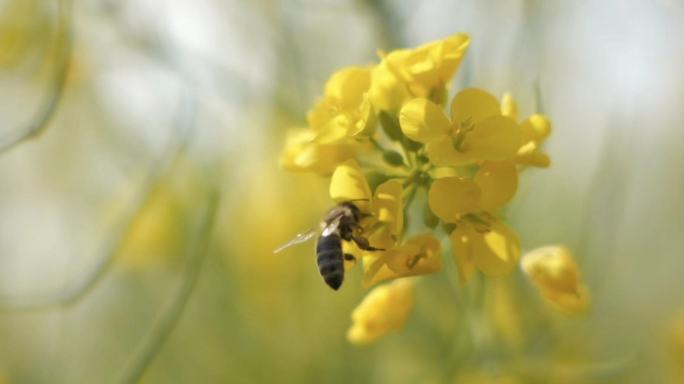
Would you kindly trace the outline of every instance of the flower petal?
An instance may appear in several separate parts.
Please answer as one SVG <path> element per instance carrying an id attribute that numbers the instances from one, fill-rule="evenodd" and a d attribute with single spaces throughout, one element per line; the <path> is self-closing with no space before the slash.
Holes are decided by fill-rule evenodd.
<path id="1" fill-rule="evenodd" d="M 358 107 L 361 103 L 365 94 L 370 86 L 371 69 L 362 67 L 348 67 L 337 71 L 330 77 L 325 86 L 325 97 L 335 99 L 343 109 L 353 109 Z"/>
<path id="2" fill-rule="evenodd" d="M 383 59 L 380 64 L 373 69 L 371 75 L 371 86 L 369 92 L 369 98 L 375 110 L 380 111 L 386 111 L 396 113 L 401 107 L 406 100 L 410 99 L 410 95 L 406 84 L 393 73 L 388 67 L 386 59 Z"/>
<path id="3" fill-rule="evenodd" d="M 452 256 L 457 268 L 462 283 L 467 282 L 475 270 L 474 255 L 473 238 L 476 235 L 471 225 L 466 222 L 462 222 L 450 235 L 450 237 L 452 248 Z"/>
<path id="4" fill-rule="evenodd" d="M 521 138 L 520 129 L 517 123 L 507 117 L 499 116 L 494 116 L 486 119 L 477 124 L 472 131 L 467 134 L 463 150 L 471 157 L 480 160 L 503 160 L 512 159 L 516 154 L 521 144 Z"/>
<path id="5" fill-rule="evenodd" d="M 309 129 L 302 129 L 289 132 L 286 139 L 286 147 L 280 158 L 280 166 L 288 171 L 303 172 L 313 172 L 323 175 L 328 175 L 333 172 L 336 166 L 355 155 L 360 150 L 360 146 L 350 141 L 340 141 L 333 143 L 324 144 L 319 142 L 315 133 Z"/>
<path id="6" fill-rule="evenodd" d="M 545 168 L 550 166 L 551 161 L 548 155 L 540 150 L 538 146 L 534 141 L 531 141 L 519 148 L 515 161 L 519 164 L 540 167 Z"/>
<path id="7" fill-rule="evenodd" d="M 402 131 L 407 137 L 415 141 L 426 143 L 435 138 L 446 133 L 450 127 L 450 123 L 440 107 L 431 101 L 421 98 L 416 98 L 405 104 L 401 109 L 399 118 Z"/>
<path id="8" fill-rule="evenodd" d="M 410 238 L 402 245 L 383 252 L 369 252 L 365 253 L 363 258 L 364 266 L 364 286 L 369 287 L 381 281 L 403 277 L 421 275 L 435 272 L 441 269 L 441 246 L 439 241 L 433 234 L 422 234 Z"/>
<path id="9" fill-rule="evenodd" d="M 459 220 L 463 214 L 478 211 L 478 204 L 480 197 L 480 188 L 471 180 L 466 178 L 456 177 L 446 177 L 434 181 L 431 186 L 428 195 L 428 200 L 429 206 L 433 213 L 442 220 L 448 223 L 453 223 Z"/>
<path id="10" fill-rule="evenodd" d="M 520 246 L 518 238 L 514 231 L 498 220 L 490 221 L 489 230 L 482 232 L 476 232 L 477 236 L 473 238 L 474 254 L 474 261 L 478 268 L 485 274 L 491 277 L 497 277 L 504 276 L 512 272 L 516 266 L 520 256 Z"/>
<path id="11" fill-rule="evenodd" d="M 389 229 L 391 234 L 396 236 L 400 235 L 403 229 L 403 219 L 402 185 L 400 181 L 396 180 L 390 180 L 376 187 L 374 198 L 371 205 L 371 211 L 378 221 L 388 224 Z"/>
<path id="12" fill-rule="evenodd" d="M 515 121 L 518 121 L 518 115 L 517 104 L 515 100 L 510 92 L 506 92 L 502 97 L 501 104 L 501 115 L 508 117 Z"/>
<path id="13" fill-rule="evenodd" d="M 483 90 L 475 88 L 470 88 L 462 91 L 455 95 L 451 104 L 451 110 L 452 122 L 460 127 L 464 125 L 478 124 L 481 121 L 489 117 L 500 115 L 500 111 L 499 104 L 496 98 L 492 95 Z"/>
<path id="14" fill-rule="evenodd" d="M 336 202 L 341 202 L 355 200 L 359 201 L 355 204 L 363 210 L 368 208 L 369 203 L 371 196 L 370 188 L 363 173 L 354 159 L 350 159 L 336 167 L 331 179 L 329 191 L 331 198 Z"/>
<path id="15" fill-rule="evenodd" d="M 396 248 L 394 253 L 389 257 L 386 262 L 390 269 L 400 276 L 410 276 L 419 275 L 436 272 L 441 269 L 441 247 L 440 242 L 434 235 L 427 233 L 421 235 L 417 235 L 410 238 L 402 245 Z"/>
<path id="16" fill-rule="evenodd" d="M 466 153 L 457 151 L 454 147 L 453 140 L 450 135 L 442 135 L 427 143 L 426 148 L 428 157 L 431 163 L 439 167 L 463 165 L 469 164 L 476 161 Z"/>
<path id="17" fill-rule="evenodd" d="M 474 178 L 475 183 L 480 187 L 481 195 L 479 205 L 482 210 L 493 212 L 497 211 L 512 199 L 516 192 L 518 184 L 518 173 L 515 164 L 511 161 L 503 161 L 493 162 L 484 162 L 480 167 Z"/>
<path id="18" fill-rule="evenodd" d="M 533 140 L 536 143 L 540 143 L 546 139 L 551 133 L 551 122 L 546 116 L 539 114 L 533 114 L 521 123 L 521 138 L 523 144 Z"/>

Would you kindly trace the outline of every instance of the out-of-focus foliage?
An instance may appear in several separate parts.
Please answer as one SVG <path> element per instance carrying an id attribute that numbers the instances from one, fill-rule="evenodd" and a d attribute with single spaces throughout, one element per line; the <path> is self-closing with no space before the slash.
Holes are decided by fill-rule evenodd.
<path id="1" fill-rule="evenodd" d="M 674 1 L 535 1 L 323 1 L 0 0 L 0 338 L 0 383 L 84 383 L 135 380 L 152 383 L 277 382 L 637 383 L 682 381 L 681 325 L 684 234 L 684 179 L 682 175 L 684 45 L 684 7 Z M 328 76 L 344 66 L 366 67 L 379 61 L 376 52 L 419 46 L 466 31 L 472 39 L 449 94 L 474 86 L 500 96 L 510 91 L 516 102 L 504 98 L 501 113 L 527 126 L 526 146 L 517 153 L 518 161 L 548 169 L 528 168 L 520 178 L 516 195 L 503 213 L 518 235 L 522 256 L 544 244 L 565 244 L 573 257 L 573 263 L 541 263 L 530 279 L 520 268 L 504 279 L 486 279 L 477 273 L 461 285 L 446 237 L 440 237 L 441 270 L 417 282 L 412 293 L 413 308 L 404 323 L 403 312 L 384 325 L 404 324 L 401 332 L 388 332 L 368 346 L 351 345 L 346 338 L 354 310 L 366 294 L 362 265 L 347 270 L 344 288 L 335 293 L 324 285 L 316 269 L 313 243 L 273 255 L 272 250 L 299 232 L 313 227 L 332 204 L 328 181 L 316 175 L 287 174 L 277 167 L 289 128 L 306 127 L 309 107 L 320 102 Z M 591 305 L 574 317 L 556 310 L 553 303 L 568 281 L 591 289 Z M 349 113 L 341 128 L 365 130 L 367 116 Z M 547 137 L 537 111 L 552 119 L 554 132 Z M 384 199 L 387 224 L 393 199 Z M 368 177 L 373 190 L 385 181 Z M 356 322 L 373 319 L 359 311 Z"/>

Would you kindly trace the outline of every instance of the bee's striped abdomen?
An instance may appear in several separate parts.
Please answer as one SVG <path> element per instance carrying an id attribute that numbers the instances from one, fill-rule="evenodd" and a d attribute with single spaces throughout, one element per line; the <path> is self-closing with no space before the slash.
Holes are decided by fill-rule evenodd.
<path id="1" fill-rule="evenodd" d="M 341 240 L 340 236 L 336 232 L 326 236 L 321 236 L 318 240 L 316 248 L 317 260 L 319 271 L 324 280 L 332 289 L 337 290 L 342 284 L 344 276 L 343 254 Z"/>

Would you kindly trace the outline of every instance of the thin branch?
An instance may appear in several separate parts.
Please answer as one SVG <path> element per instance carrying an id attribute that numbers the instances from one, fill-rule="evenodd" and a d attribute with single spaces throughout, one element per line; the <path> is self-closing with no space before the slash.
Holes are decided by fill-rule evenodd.
<path id="1" fill-rule="evenodd" d="M 55 113 L 58 105 L 62 98 L 71 61 L 71 54 L 73 42 L 71 0 L 61 0 L 59 3 L 59 11 L 55 55 L 57 61 L 54 78 L 45 100 L 30 123 L 23 127 L 9 131 L 9 133 L 0 138 L 0 154 L 4 153 L 23 142 L 39 136 L 46 128 L 52 117 Z"/>
<path id="2" fill-rule="evenodd" d="M 71 287 L 52 295 L 43 294 L 19 298 L 0 294 L 0 312 L 6 312 L 22 310 L 40 310 L 58 308 L 72 305 L 78 302 L 94 288 L 106 274 L 113 263 L 114 258 L 119 251 L 122 241 L 140 210 L 148 201 L 154 189 L 162 178 L 175 164 L 185 151 L 195 127 L 196 101 L 195 96 L 185 92 L 183 97 L 176 128 L 178 136 L 176 144 L 172 145 L 169 151 L 155 164 L 142 184 L 139 191 L 119 225 L 112 231 L 112 235 L 107 238 L 103 247 L 104 250 L 97 263 L 83 278 Z"/>
<path id="3" fill-rule="evenodd" d="M 138 382 L 150 364 L 167 341 L 181 317 L 198 280 L 208 248 L 219 202 L 219 192 L 215 189 L 211 189 L 211 194 L 207 201 L 206 209 L 202 217 L 202 221 L 188 250 L 188 257 L 185 272 L 170 303 L 143 339 L 127 364 L 117 382 L 126 383 L 133 383 Z"/>

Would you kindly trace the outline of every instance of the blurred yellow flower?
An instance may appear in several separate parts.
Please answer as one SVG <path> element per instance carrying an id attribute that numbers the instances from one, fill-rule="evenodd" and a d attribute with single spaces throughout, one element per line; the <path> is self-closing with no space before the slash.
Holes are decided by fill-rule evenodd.
<path id="1" fill-rule="evenodd" d="M 534 250 L 524 255 L 521 262 L 522 270 L 539 290 L 544 298 L 553 306 L 560 311 L 570 314 L 581 313 L 588 309 L 590 302 L 590 296 L 588 288 L 584 285 L 580 271 L 569 249 L 563 246 L 545 246 Z"/>
<path id="2" fill-rule="evenodd" d="M 122 240 L 119 252 L 119 261 L 128 267 L 143 267 L 170 259 L 181 247 L 184 236 L 185 226 L 183 212 L 183 201 L 190 196 L 184 196 L 172 185 L 163 182 L 155 188 L 142 208 L 138 211 L 130 225 L 125 236 Z"/>
<path id="3" fill-rule="evenodd" d="M 423 45 L 414 49 L 402 49 L 393 51 L 383 56 L 380 64 L 373 69 L 371 77 L 370 98 L 373 105 L 376 109 L 392 112 L 399 110 L 404 102 L 416 97 L 429 98 L 439 103 L 446 94 L 446 87 L 459 67 L 470 43 L 468 35 L 460 33 L 441 40 Z"/>
<path id="4" fill-rule="evenodd" d="M 409 279 L 400 279 L 388 284 L 374 288 L 352 312 L 352 325 L 347 333 L 347 338 L 351 343 L 359 345 L 371 343 L 389 332 L 400 329 L 405 323 L 413 306 L 413 298 L 414 282 Z"/>
<path id="5" fill-rule="evenodd" d="M 517 384 L 522 382 L 514 376 L 509 374 L 485 371 L 469 370 L 457 376 L 454 382 L 456 384 Z"/>
<path id="6" fill-rule="evenodd" d="M 521 144 L 521 129 L 515 121 L 502 115 L 496 98 L 483 90 L 472 88 L 461 91 L 453 99 L 451 105 L 451 121 L 443 112 L 440 106 L 427 99 L 413 99 L 402 107 L 399 118 L 403 133 L 412 140 L 426 144 L 427 155 L 433 164 L 439 166 L 458 166 L 490 160 L 506 160 L 514 158 Z"/>
<path id="7" fill-rule="evenodd" d="M 668 383 L 681 383 L 684 379 L 684 311 L 681 311 L 672 319 L 667 329 L 666 338 L 666 354 L 668 366 Z"/>

